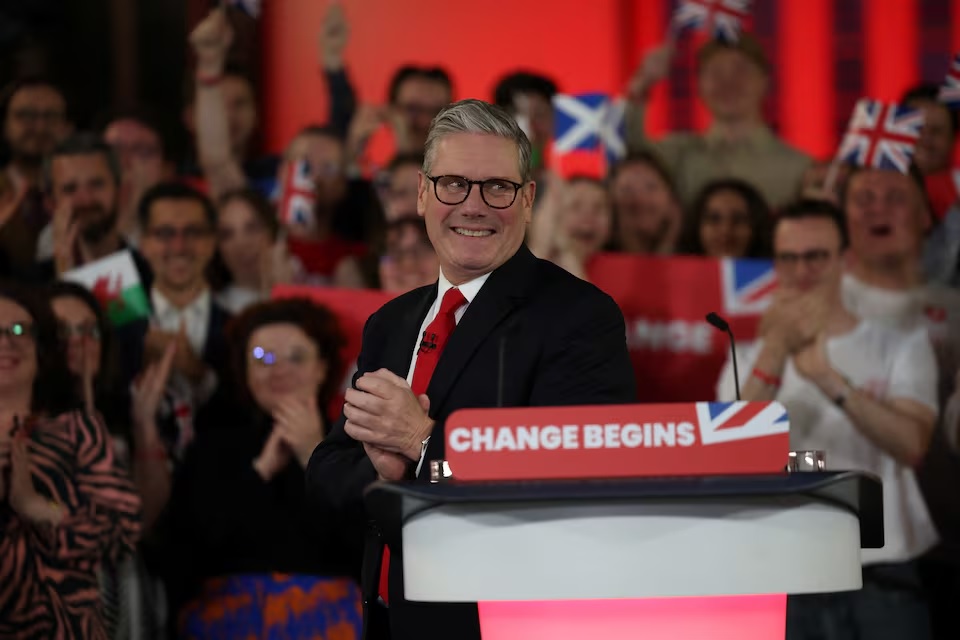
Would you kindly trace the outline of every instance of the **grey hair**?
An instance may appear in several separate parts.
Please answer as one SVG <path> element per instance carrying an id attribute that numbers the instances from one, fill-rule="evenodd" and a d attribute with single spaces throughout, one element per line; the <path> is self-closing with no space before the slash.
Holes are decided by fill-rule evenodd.
<path id="1" fill-rule="evenodd" d="M 514 117 L 500 107 L 478 99 L 466 99 L 454 103 L 444 108 L 432 121 L 426 141 L 422 169 L 425 174 L 429 174 L 437 153 L 437 147 L 442 138 L 448 135 L 462 133 L 484 134 L 493 135 L 510 140 L 517 145 L 519 163 L 518 167 L 522 182 L 527 183 L 531 178 L 530 168 L 532 152 L 531 144 L 525 133 L 521 130 Z"/>

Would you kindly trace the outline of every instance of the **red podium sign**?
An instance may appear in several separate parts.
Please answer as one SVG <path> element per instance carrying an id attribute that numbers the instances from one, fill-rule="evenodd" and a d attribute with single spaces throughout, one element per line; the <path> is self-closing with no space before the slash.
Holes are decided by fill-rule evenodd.
<path id="1" fill-rule="evenodd" d="M 475 481 L 613 478 L 680 475 L 706 475 L 777 472 L 783 470 L 789 453 L 789 424 L 785 408 L 776 402 L 703 403 L 683 404 L 595 406 L 462 410 L 451 414 L 445 425 L 446 459 L 456 481 Z"/>
<path id="2" fill-rule="evenodd" d="M 705 403 L 462 410 L 450 415 L 445 426 L 446 458 L 455 481 L 491 481 L 775 473 L 784 470 L 789 454 L 789 421 L 784 406 L 774 402 Z M 571 640 L 587 637 L 667 639 L 705 637 L 721 640 L 782 640 L 785 634 L 786 596 L 781 594 L 762 595 L 539 602 L 478 602 L 483 640 L 513 640 L 520 637 Z"/>

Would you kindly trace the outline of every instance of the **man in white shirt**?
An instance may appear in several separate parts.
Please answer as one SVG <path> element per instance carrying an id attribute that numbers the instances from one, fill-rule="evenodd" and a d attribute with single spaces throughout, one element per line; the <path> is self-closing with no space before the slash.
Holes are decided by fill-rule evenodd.
<path id="1" fill-rule="evenodd" d="M 802 202 L 786 209 L 777 220 L 774 236 L 775 260 L 780 289 L 761 326 L 761 339 L 738 354 L 742 370 L 751 372 L 743 387 L 744 400 L 776 400 L 785 404 L 791 419 L 791 447 L 800 450 L 825 450 L 830 468 L 870 471 L 883 479 L 885 547 L 863 552 L 864 588 L 858 592 L 791 597 L 788 609 L 788 639 L 929 639 L 929 616 L 913 561 L 937 543 L 937 534 L 912 470 L 924 457 L 937 418 L 936 361 L 924 332 L 904 333 L 854 316 L 840 301 L 845 236 L 841 213 L 826 202 Z M 719 399 L 734 399 L 732 367 L 729 362 L 718 384 Z"/>
<path id="2" fill-rule="evenodd" d="M 124 355 L 126 373 L 135 377 L 147 363 L 159 360 L 169 342 L 177 343 L 173 367 L 175 376 L 188 384 L 193 400 L 202 403 L 208 399 L 216 386 L 216 379 L 225 364 L 225 350 L 223 330 L 229 314 L 213 301 L 205 273 L 215 251 L 215 210 L 207 198 L 192 188 L 178 183 L 162 183 L 147 191 L 142 198 L 139 214 L 142 231 L 141 250 L 154 272 L 154 281 L 150 292 L 152 313 L 149 324 L 137 325 L 132 330 L 143 342 Z"/>

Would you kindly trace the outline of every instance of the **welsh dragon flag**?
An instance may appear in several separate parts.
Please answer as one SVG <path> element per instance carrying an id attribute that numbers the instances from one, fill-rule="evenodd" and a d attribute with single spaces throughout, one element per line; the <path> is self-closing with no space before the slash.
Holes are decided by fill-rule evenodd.
<path id="1" fill-rule="evenodd" d="M 62 279 L 80 284 L 89 289 L 98 300 L 114 326 L 120 326 L 140 318 L 148 317 L 150 313 L 149 299 L 141 281 L 130 251 L 123 250 L 63 274 Z"/>

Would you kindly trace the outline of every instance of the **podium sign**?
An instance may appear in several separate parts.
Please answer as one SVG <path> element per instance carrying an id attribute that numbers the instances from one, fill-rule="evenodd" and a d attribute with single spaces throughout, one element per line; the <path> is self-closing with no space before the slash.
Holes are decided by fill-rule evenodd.
<path id="1" fill-rule="evenodd" d="M 709 403 L 461 410 L 451 415 L 445 424 L 446 456 L 454 482 L 588 479 L 776 473 L 784 470 L 789 454 L 789 422 L 784 406 L 774 402 Z M 581 639 L 585 637 L 667 639 L 703 637 L 744 640 L 782 640 L 785 634 L 786 596 L 782 594 L 641 599 L 491 602 L 478 603 L 483 640 L 512 640 L 519 638 Z"/>
<path id="2" fill-rule="evenodd" d="M 535 408 L 512 408 L 456 411 L 445 424 L 446 459 L 456 481 L 482 481 L 621 478 L 767 473 L 783 471 L 789 452 L 789 424 L 785 407 L 775 402 L 701 403 L 683 404 L 594 406 Z"/>

